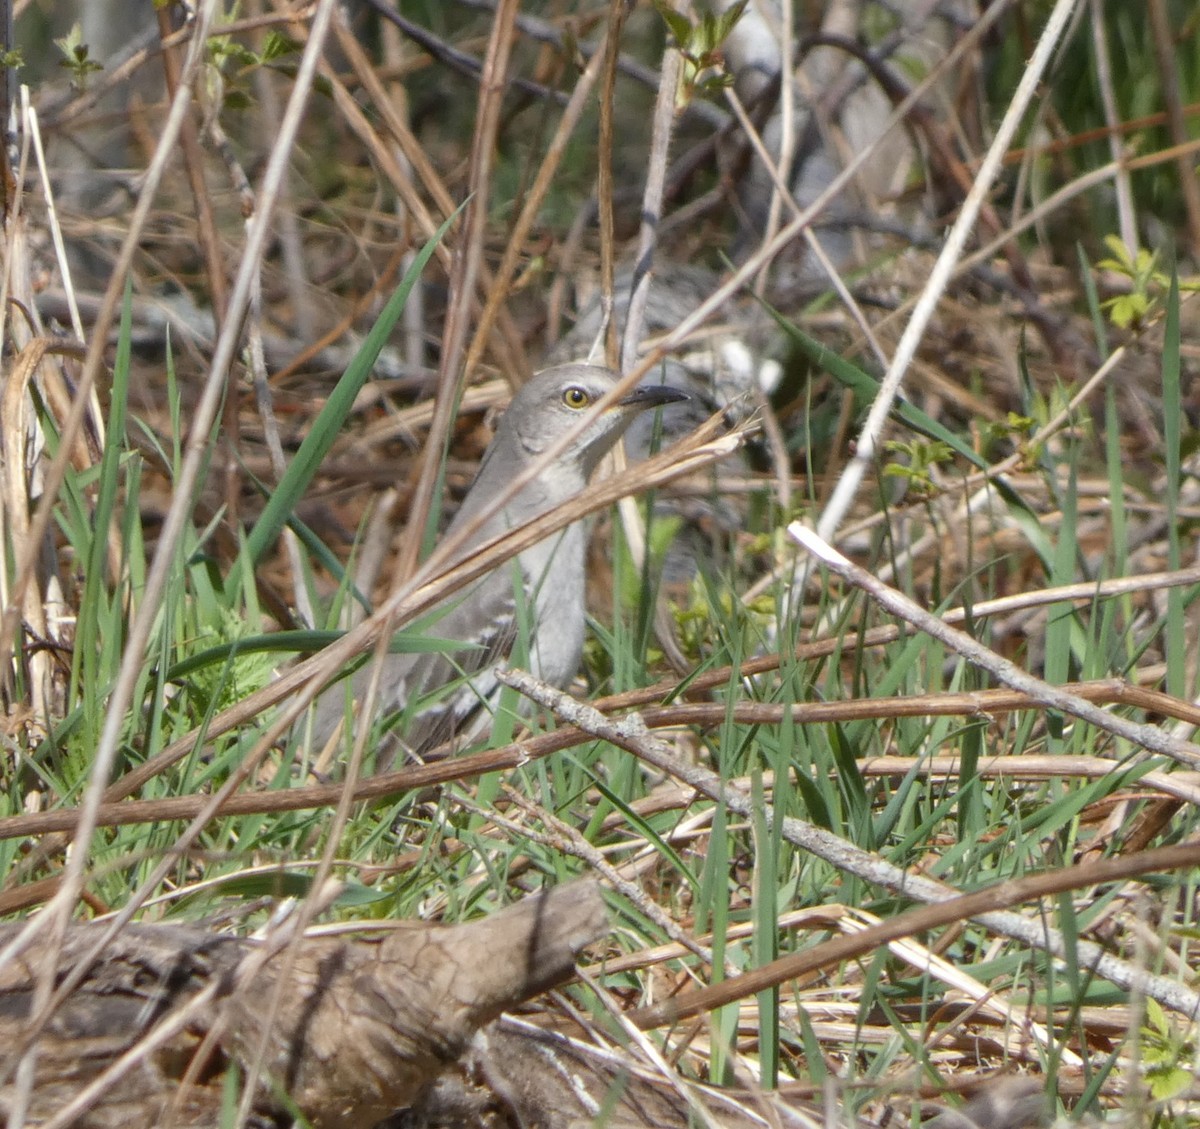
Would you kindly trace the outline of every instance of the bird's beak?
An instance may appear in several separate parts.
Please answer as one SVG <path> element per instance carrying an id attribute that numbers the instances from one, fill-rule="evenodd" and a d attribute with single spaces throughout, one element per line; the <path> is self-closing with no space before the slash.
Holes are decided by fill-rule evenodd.
<path id="1" fill-rule="evenodd" d="M 617 402 L 620 407 L 629 407 L 644 410 L 675 402 L 681 402 L 689 399 L 688 394 L 669 386 L 661 385 L 643 385 L 636 388 Z"/>

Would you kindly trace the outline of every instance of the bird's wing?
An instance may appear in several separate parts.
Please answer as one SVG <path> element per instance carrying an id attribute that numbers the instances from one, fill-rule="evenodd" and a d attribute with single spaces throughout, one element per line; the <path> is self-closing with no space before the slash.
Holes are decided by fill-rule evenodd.
<path id="1" fill-rule="evenodd" d="M 511 649 L 517 635 L 515 603 L 509 586 L 507 598 L 493 596 L 477 602 L 467 598 L 467 616 L 453 606 L 447 615 L 417 631 L 421 634 L 455 641 L 451 651 L 421 650 L 394 652 L 383 657 L 376 712 L 389 732 L 387 744 L 397 744 L 417 755 L 454 737 L 494 691 L 495 681 L 489 669 Z M 365 699 L 374 673 L 374 663 L 369 661 L 353 674 L 349 685 L 339 684 L 327 689 L 318 700 L 314 730 L 320 744 L 326 741 L 351 707 L 357 710 Z M 464 621 L 487 608 L 487 629 L 470 629 Z M 386 766 L 377 762 L 377 771 Z M 393 757 L 382 758 L 388 764 Z"/>
<path id="2" fill-rule="evenodd" d="M 417 756 L 450 741 L 469 739 L 483 731 L 496 707 L 500 686 L 494 675 L 495 664 L 509 656 L 519 636 L 526 609 L 517 606 L 512 575 L 502 569 L 485 579 L 436 626 L 437 634 L 463 641 L 463 646 L 450 654 L 431 655 L 421 670 L 419 683 L 411 686 L 410 696 L 416 699 L 407 724 L 399 730 L 402 746 Z"/>
<path id="3" fill-rule="evenodd" d="M 498 708 L 501 689 L 493 668 L 501 660 L 513 662 L 556 684 L 565 685 L 577 671 L 583 635 L 583 570 L 584 534 L 577 525 L 525 551 L 515 560 L 487 575 L 467 597 L 438 622 L 437 634 L 466 641 L 467 646 L 428 665 L 421 682 L 410 690 L 415 698 L 454 683 L 448 693 L 426 707 L 417 702 L 417 713 L 404 732 L 404 745 L 417 755 L 452 740 L 465 744 L 483 734 Z M 529 642 L 529 653 L 512 654 L 521 639 Z M 556 572 L 551 565 L 566 565 Z"/>

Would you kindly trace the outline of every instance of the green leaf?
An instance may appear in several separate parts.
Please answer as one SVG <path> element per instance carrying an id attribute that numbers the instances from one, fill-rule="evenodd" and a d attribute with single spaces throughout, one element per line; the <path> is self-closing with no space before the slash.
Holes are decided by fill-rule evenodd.
<path id="1" fill-rule="evenodd" d="M 277 31 L 271 31 L 264 39 L 261 58 L 266 63 L 286 56 L 298 54 L 300 50 L 300 44 L 295 40 Z"/>
<path id="2" fill-rule="evenodd" d="M 740 0 L 725 11 L 716 21 L 717 41 L 719 45 L 724 43 L 733 29 L 744 13 L 750 0 Z"/>
<path id="3" fill-rule="evenodd" d="M 1104 237 L 1103 241 L 1113 255 L 1115 261 L 1105 259 L 1104 263 L 1111 263 L 1112 268 L 1127 273 L 1133 273 L 1133 261 L 1129 250 L 1117 235 L 1110 233 Z"/>
<path id="4" fill-rule="evenodd" d="M 666 24 L 677 45 L 681 49 L 692 47 L 693 26 L 685 16 L 675 11 L 663 0 L 653 0 L 654 6 Z"/>
<path id="5" fill-rule="evenodd" d="M 1181 1067 L 1171 1068 L 1150 1068 L 1147 1072 L 1147 1080 L 1152 1097 L 1159 1102 L 1172 1100 L 1185 1092 L 1191 1085 L 1193 1077 L 1190 1071 Z"/>
<path id="6" fill-rule="evenodd" d="M 82 32 L 81 23 L 77 21 L 71 28 L 66 36 L 54 39 L 54 43 L 68 60 L 74 60 L 77 56 L 77 50 L 82 44 Z M 86 46 L 84 46 L 84 53 L 86 56 Z"/>

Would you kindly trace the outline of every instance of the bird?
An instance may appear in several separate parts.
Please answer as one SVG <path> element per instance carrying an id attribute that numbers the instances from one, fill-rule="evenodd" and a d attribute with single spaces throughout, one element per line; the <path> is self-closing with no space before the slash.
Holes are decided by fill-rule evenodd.
<path id="1" fill-rule="evenodd" d="M 376 757 L 376 771 L 386 770 L 396 753 L 396 742 L 409 756 L 418 757 L 450 741 L 472 741 L 486 729 L 503 689 L 494 674 L 498 663 L 512 657 L 526 665 L 535 676 L 561 689 L 578 673 L 585 635 L 586 524 L 579 521 L 547 537 L 491 571 L 465 591 L 449 597 L 430 614 L 430 633 L 462 645 L 451 652 L 389 653 L 383 660 L 377 710 L 384 716 L 402 711 L 402 732 L 394 731 Z M 539 517 L 580 493 L 602 460 L 640 413 L 689 399 L 685 393 L 666 385 L 640 385 L 590 420 L 567 447 L 501 505 L 496 505 L 507 488 L 560 439 L 577 431 L 591 408 L 618 385 L 618 375 L 599 365 L 569 363 L 538 372 L 517 391 L 498 424 L 473 483 L 444 535 L 447 540 L 468 531 L 451 564 L 467 559 L 489 540 Z M 323 747 L 347 713 L 347 688 L 336 682 L 318 696 L 311 735 Z M 372 675 L 370 663 L 353 674 L 349 694 L 360 703 Z M 519 639 L 524 641 L 528 653 L 512 656 Z M 357 726 L 374 719 L 356 717 Z"/>

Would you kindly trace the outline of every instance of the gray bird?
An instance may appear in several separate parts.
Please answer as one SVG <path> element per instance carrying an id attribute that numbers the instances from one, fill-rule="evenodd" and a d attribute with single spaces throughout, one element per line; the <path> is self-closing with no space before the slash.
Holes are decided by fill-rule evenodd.
<path id="1" fill-rule="evenodd" d="M 464 644 L 453 652 L 395 653 L 385 657 L 378 706 L 384 716 L 410 706 L 399 742 L 416 756 L 452 739 L 471 739 L 485 730 L 502 689 L 494 675 L 495 664 L 509 657 L 519 638 L 527 642 L 528 653 L 512 656 L 540 678 L 564 687 L 578 671 L 584 641 L 586 524 L 577 522 L 517 555 L 431 613 L 427 634 Z M 495 504 L 504 490 L 558 440 L 575 430 L 592 406 L 616 386 L 617 376 L 604 367 L 569 363 L 538 373 L 516 393 L 485 453 L 476 478 L 446 533 L 447 537 L 482 519 L 453 559 L 466 560 L 486 542 L 549 511 L 581 492 L 599 463 L 641 412 L 688 398 L 684 393 L 663 385 L 638 387 L 594 419 L 563 453 L 498 509 Z M 341 682 L 327 689 L 317 701 L 314 735 L 322 745 L 346 714 L 347 690 Z M 371 673 L 369 664 L 352 677 L 352 696 L 357 704 L 365 694 Z M 460 679 L 462 684 L 424 703 L 424 698 Z M 392 758 L 385 753 L 375 764 L 381 768 Z"/>

